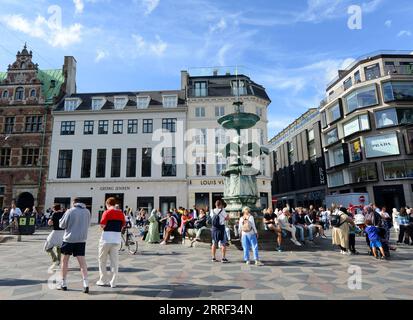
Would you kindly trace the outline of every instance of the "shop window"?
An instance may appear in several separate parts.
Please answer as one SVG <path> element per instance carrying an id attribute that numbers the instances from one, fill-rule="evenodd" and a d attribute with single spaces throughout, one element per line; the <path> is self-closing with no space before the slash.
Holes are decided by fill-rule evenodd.
<path id="1" fill-rule="evenodd" d="M 384 179 L 387 180 L 409 179 L 413 179 L 413 160 L 407 160 L 405 161 L 400 161 L 384 162 L 383 165 Z"/>

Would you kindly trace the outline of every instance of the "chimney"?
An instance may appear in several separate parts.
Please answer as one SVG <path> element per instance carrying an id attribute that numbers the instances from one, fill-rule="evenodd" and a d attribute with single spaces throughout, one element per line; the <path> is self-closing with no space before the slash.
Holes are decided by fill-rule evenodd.
<path id="1" fill-rule="evenodd" d="M 342 78 L 347 71 L 345 70 L 338 70 L 339 79 L 340 78 Z"/>
<path id="2" fill-rule="evenodd" d="M 218 76 L 218 69 L 214 69 L 213 74 L 213 76 Z"/>
<path id="3" fill-rule="evenodd" d="M 185 90 L 185 91 L 187 90 L 189 75 L 187 71 L 186 70 L 182 70 L 181 73 L 181 90 Z"/>
<path id="4" fill-rule="evenodd" d="M 65 82 L 66 88 L 65 86 L 64 90 L 67 95 L 71 95 L 76 93 L 77 89 L 76 88 L 76 74 L 77 62 L 73 56 L 65 56 L 63 69 L 65 78 Z"/>

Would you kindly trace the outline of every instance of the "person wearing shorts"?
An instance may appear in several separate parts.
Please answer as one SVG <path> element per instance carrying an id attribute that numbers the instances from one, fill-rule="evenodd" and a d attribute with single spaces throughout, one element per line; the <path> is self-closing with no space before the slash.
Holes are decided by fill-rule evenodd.
<path id="1" fill-rule="evenodd" d="M 218 200 L 215 205 L 216 207 L 211 213 L 211 219 L 213 223 L 211 231 L 212 242 L 211 251 L 212 259 L 211 257 L 212 262 L 217 262 L 216 255 L 217 246 L 221 245 L 222 259 L 222 263 L 226 263 L 230 262 L 226 258 L 226 249 L 228 241 L 225 227 L 225 223 L 228 219 L 228 215 L 224 209 L 222 201 Z M 216 218 L 218 223 L 214 227 L 214 215 Z"/>
<path id="2" fill-rule="evenodd" d="M 65 230 L 61 252 L 63 256 L 61 272 L 62 279 L 61 283 L 57 286 L 57 289 L 67 291 L 67 281 L 68 267 L 70 256 L 73 256 L 77 258 L 81 271 L 83 279 L 83 283 L 84 293 L 89 293 L 89 289 L 87 265 L 86 263 L 85 256 L 86 243 L 91 220 L 91 216 L 90 211 L 86 208 L 85 204 L 81 203 L 80 199 L 76 198 L 73 202 L 73 207 L 67 211 L 59 222 L 60 228 Z"/>
<path id="3" fill-rule="evenodd" d="M 373 225 L 372 221 L 368 219 L 366 222 L 367 228 L 366 226 L 365 231 L 367 235 L 370 242 L 370 246 L 372 250 L 373 254 L 376 259 L 380 259 L 377 253 L 377 248 L 378 248 L 381 254 L 381 258 L 385 260 L 385 254 L 379 235 L 379 231 L 377 227 Z"/>

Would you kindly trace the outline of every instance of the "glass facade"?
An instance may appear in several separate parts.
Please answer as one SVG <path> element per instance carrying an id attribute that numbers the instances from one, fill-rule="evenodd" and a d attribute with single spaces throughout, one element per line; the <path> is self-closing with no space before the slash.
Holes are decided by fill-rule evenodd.
<path id="1" fill-rule="evenodd" d="M 347 110 L 346 109 L 347 113 L 353 112 L 355 110 L 366 107 L 372 106 L 378 104 L 377 90 L 375 84 L 367 87 L 356 90 L 344 98 Z"/>

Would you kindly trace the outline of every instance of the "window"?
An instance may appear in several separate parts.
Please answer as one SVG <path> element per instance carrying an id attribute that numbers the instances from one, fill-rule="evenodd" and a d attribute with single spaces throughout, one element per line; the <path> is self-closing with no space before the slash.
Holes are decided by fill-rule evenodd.
<path id="1" fill-rule="evenodd" d="M 325 134 L 325 145 L 327 146 L 332 144 L 338 141 L 339 140 L 338 136 L 338 132 L 337 128 L 335 128 L 329 131 Z"/>
<path id="2" fill-rule="evenodd" d="M 104 178 L 106 175 L 106 149 L 98 149 L 97 152 L 97 157 L 96 174 L 96 178 Z"/>
<path id="3" fill-rule="evenodd" d="M 206 176 L 206 158 L 204 157 L 197 157 L 196 160 L 196 176 Z"/>
<path id="4" fill-rule="evenodd" d="M 384 102 L 399 101 L 413 101 L 413 82 L 387 82 L 382 85 L 383 87 Z"/>
<path id="5" fill-rule="evenodd" d="M 36 166 L 38 165 L 39 155 L 39 149 L 37 148 L 23 148 L 22 153 L 22 166 Z"/>
<path id="6" fill-rule="evenodd" d="M 11 154 L 11 148 L 0 148 L 0 167 L 8 167 L 10 166 Z"/>
<path id="7" fill-rule="evenodd" d="M 242 113 L 246 112 L 245 111 L 245 106 L 244 105 L 240 105 L 239 107 L 236 106 L 234 111 L 237 112 L 237 108 L 239 108 L 239 112 Z"/>
<path id="8" fill-rule="evenodd" d="M 220 129 L 215 129 L 215 144 L 218 146 L 222 146 L 228 143 L 229 143 L 229 137 L 227 137 L 226 132 L 224 129 L 218 128 Z"/>
<path id="9" fill-rule="evenodd" d="M 356 90 L 345 98 L 347 109 L 347 114 L 357 109 L 375 105 L 378 104 L 378 100 L 377 93 L 375 84 L 370 86 L 366 87 Z"/>
<path id="10" fill-rule="evenodd" d="M 207 83 L 205 82 L 195 82 L 195 97 L 206 97 L 207 95 Z"/>
<path id="11" fill-rule="evenodd" d="M 246 81 L 239 80 L 235 80 L 237 81 L 232 81 L 232 93 L 235 97 L 236 96 L 246 95 L 247 93 L 245 82 Z"/>
<path id="12" fill-rule="evenodd" d="M 103 107 L 104 101 L 104 99 L 100 98 L 93 98 L 92 101 L 92 110 L 99 110 Z"/>
<path id="13" fill-rule="evenodd" d="M 205 117 L 205 108 L 203 107 L 198 107 L 196 108 L 195 109 L 195 116 L 198 118 Z"/>
<path id="14" fill-rule="evenodd" d="M 73 151 L 71 150 L 60 150 L 59 153 L 58 165 L 57 176 L 58 179 L 69 178 L 71 177 L 72 157 Z"/>
<path id="15" fill-rule="evenodd" d="M 368 114 L 364 114 L 356 117 L 345 123 L 344 122 L 343 128 L 345 137 L 349 136 L 357 132 L 368 130 L 370 129 L 369 121 L 369 117 Z"/>
<path id="16" fill-rule="evenodd" d="M 391 108 L 383 110 L 377 111 L 375 112 L 376 124 L 377 128 L 382 128 L 389 127 L 397 125 L 402 125 L 409 124 L 413 123 L 413 108 L 412 107 L 408 108 Z"/>
<path id="17" fill-rule="evenodd" d="M 98 134 L 101 135 L 107 135 L 108 133 L 109 121 L 107 120 L 100 120 L 98 124 Z"/>
<path id="18" fill-rule="evenodd" d="M 113 123 L 113 134 L 122 134 L 123 132 L 123 120 L 114 120 Z"/>
<path id="19" fill-rule="evenodd" d="M 215 116 L 218 117 L 223 117 L 225 114 L 225 107 L 215 107 Z"/>
<path id="20" fill-rule="evenodd" d="M 81 178 L 90 178 L 91 176 L 91 168 L 92 154 L 92 150 L 88 149 L 82 151 L 82 159 L 81 174 Z"/>
<path id="21" fill-rule="evenodd" d="M 2 94 L 2 98 L 5 99 L 7 99 L 9 97 L 9 93 L 8 90 L 4 90 Z"/>
<path id="22" fill-rule="evenodd" d="M 128 101 L 129 100 L 125 97 L 115 97 L 114 100 L 114 106 L 116 110 L 119 110 L 124 109 Z"/>
<path id="23" fill-rule="evenodd" d="M 15 131 L 14 130 L 15 117 L 6 117 L 5 120 L 5 125 L 4 130 L 5 134 L 11 134 Z"/>
<path id="24" fill-rule="evenodd" d="M 150 97 L 148 96 L 142 97 L 138 96 L 140 97 L 137 97 L 137 107 L 140 109 L 144 109 L 148 108 L 150 101 Z"/>
<path id="25" fill-rule="evenodd" d="M 263 109 L 260 107 L 256 107 L 256 115 L 260 117 L 260 119 L 263 115 Z"/>
<path id="26" fill-rule="evenodd" d="M 348 79 L 344 81 L 343 86 L 344 86 L 344 90 L 346 90 L 352 87 L 352 81 L 351 77 L 349 78 Z"/>
<path id="27" fill-rule="evenodd" d="M 226 169 L 227 160 L 223 157 L 221 156 L 217 156 L 216 159 L 216 175 L 219 176 L 220 176 L 222 171 Z"/>
<path id="28" fill-rule="evenodd" d="M 358 139 L 354 141 L 349 143 L 350 149 L 350 161 L 353 162 L 361 161 L 362 159 L 362 150 L 361 143 L 360 139 Z"/>
<path id="29" fill-rule="evenodd" d="M 33 88 L 30 92 L 30 97 L 32 98 L 36 97 L 36 90 L 34 89 Z"/>
<path id="30" fill-rule="evenodd" d="M 152 149 L 150 148 L 143 148 L 142 151 L 142 177 L 151 177 L 152 159 Z"/>
<path id="31" fill-rule="evenodd" d="M 292 165 L 294 162 L 294 147 L 293 143 L 289 142 L 288 145 L 288 157 L 289 165 Z"/>
<path id="32" fill-rule="evenodd" d="M 324 111 L 322 112 L 321 113 L 321 124 L 323 129 L 327 127 L 327 116 L 325 111 Z"/>
<path id="33" fill-rule="evenodd" d="M 328 109 L 327 110 L 327 119 L 329 124 L 332 123 L 341 118 L 341 112 L 339 103 L 337 103 Z"/>
<path id="34" fill-rule="evenodd" d="M 137 134 L 138 132 L 138 120 L 136 119 L 132 119 L 134 120 L 128 120 L 128 134 Z"/>
<path id="35" fill-rule="evenodd" d="M 127 149 L 127 160 L 126 177 L 136 177 L 137 156 L 137 149 L 133 148 L 129 148 L 131 149 Z"/>
<path id="36" fill-rule="evenodd" d="M 25 122 L 25 132 L 30 132 L 34 133 L 37 132 L 41 132 L 42 128 L 43 118 L 43 116 L 27 116 Z"/>
<path id="37" fill-rule="evenodd" d="M 207 144 L 207 130 L 205 129 L 196 129 L 195 142 L 196 145 L 202 146 Z"/>
<path id="38" fill-rule="evenodd" d="M 384 162 L 383 164 L 384 180 L 410 179 L 413 179 L 413 160 L 405 160 L 407 161 L 402 161 Z"/>
<path id="39" fill-rule="evenodd" d="M 163 119 L 162 122 L 162 128 L 164 131 L 171 132 L 176 132 L 176 125 L 177 119 Z"/>
<path id="40" fill-rule="evenodd" d="M 24 98 L 24 91 L 23 87 L 18 87 L 15 92 L 15 100 L 23 100 Z"/>
<path id="41" fill-rule="evenodd" d="M 308 148 L 309 158 L 312 162 L 316 161 L 317 157 L 317 154 L 316 147 L 314 139 L 311 143 L 308 144 Z"/>
<path id="42" fill-rule="evenodd" d="M 178 102 L 178 98 L 177 95 L 172 95 L 170 96 L 163 96 L 163 106 L 166 108 L 172 108 L 177 107 Z"/>
<path id="43" fill-rule="evenodd" d="M 143 133 L 152 133 L 153 131 L 153 120 L 151 119 L 146 119 L 144 120 L 143 121 Z"/>
<path id="44" fill-rule="evenodd" d="M 61 135 L 74 135 L 75 133 L 75 121 L 65 121 L 61 122 Z"/>
<path id="45" fill-rule="evenodd" d="M 111 172 L 111 176 L 112 178 L 116 178 L 120 177 L 121 173 L 121 149 L 112 149 L 112 155 Z"/>
<path id="46" fill-rule="evenodd" d="M 376 79 L 381 77 L 380 68 L 379 64 L 377 62 L 377 64 L 370 66 L 364 68 L 366 81 Z"/>
<path id="47" fill-rule="evenodd" d="M 344 176 L 342 171 L 334 173 L 331 174 L 328 174 L 328 187 L 331 188 L 332 188 L 345 185 L 344 184 Z"/>
<path id="48" fill-rule="evenodd" d="M 176 176 L 176 149 L 177 148 L 174 147 L 170 148 L 163 148 L 162 151 L 162 160 L 163 158 L 162 165 L 162 176 L 165 177 L 169 177 Z"/>
<path id="49" fill-rule="evenodd" d="M 387 156 L 399 155 L 400 153 L 399 145 L 398 140 L 397 133 L 395 132 L 393 133 L 385 134 L 381 135 L 366 137 L 364 139 L 364 143 L 366 155 L 366 158 L 384 157 Z"/>
<path id="50" fill-rule="evenodd" d="M 344 150 L 342 145 L 339 146 L 334 148 L 329 149 L 328 152 L 328 156 L 330 167 L 329 165 L 330 168 L 341 165 L 345 163 L 344 156 Z"/>
<path id="51" fill-rule="evenodd" d="M 84 135 L 93 135 L 94 131 L 94 121 L 84 121 Z"/>
<path id="52" fill-rule="evenodd" d="M 358 71 L 354 73 L 354 80 L 356 84 L 361 82 L 361 78 L 360 71 Z"/>
<path id="53" fill-rule="evenodd" d="M 65 105 L 64 107 L 65 111 L 73 111 L 77 108 L 78 104 L 78 100 L 76 99 L 66 99 L 65 101 Z"/>
<path id="54" fill-rule="evenodd" d="M 308 130 L 308 142 L 314 141 L 315 137 L 314 136 L 314 129 L 310 129 L 312 130 Z"/>
<path id="55" fill-rule="evenodd" d="M 376 181 L 378 180 L 378 176 L 375 162 L 371 164 L 354 167 L 349 169 L 349 176 L 350 182 L 351 184 L 369 182 Z"/>

